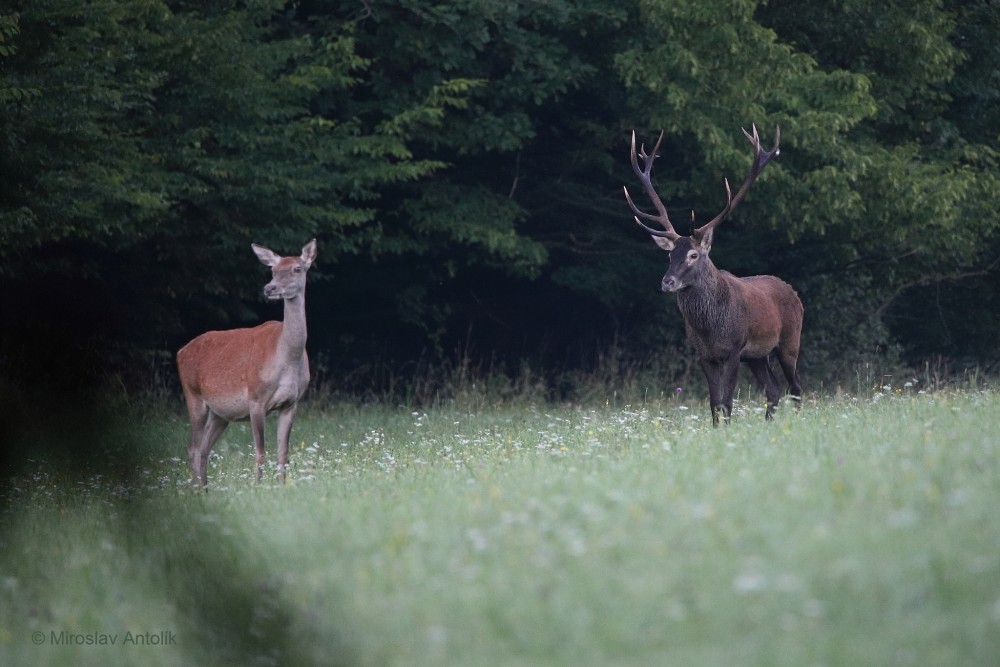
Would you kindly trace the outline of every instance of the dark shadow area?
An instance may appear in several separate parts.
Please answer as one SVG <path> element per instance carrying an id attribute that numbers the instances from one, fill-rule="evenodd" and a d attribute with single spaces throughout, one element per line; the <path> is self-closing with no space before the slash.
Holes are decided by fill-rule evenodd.
<path id="1" fill-rule="evenodd" d="M 100 475 L 101 502 L 121 524 L 132 554 L 161 567 L 151 575 L 162 587 L 162 594 L 195 631 L 195 637 L 179 637 L 179 647 L 189 646 L 197 658 L 220 664 L 267 665 L 317 663 L 315 647 L 288 636 L 295 615 L 263 563 L 242 549 L 238 539 L 219 539 L 219 527 L 191 521 L 190 525 L 170 525 L 158 517 L 155 506 L 164 502 L 200 504 L 197 496 L 179 496 L 150 502 L 145 494 L 131 492 L 141 487 L 141 470 L 151 451 L 160 456 L 182 455 L 184 443 L 153 443 L 142 427 L 141 407 L 128 405 L 108 368 L 116 350 L 114 341 L 126 339 L 129 321 L 95 284 L 43 280 L 29 285 L 7 285 L 0 296 L 4 322 L 0 340 L 0 405 L 4 406 L 0 427 L 0 481 L 4 498 L 0 517 L 0 529 L 17 530 L 19 503 L 10 490 L 42 467 L 68 486 Z M 347 656 L 326 655 L 322 664 L 351 664 Z M 0 541 L 13 545 L 12 536 L 0 535 Z M 76 487 L 65 489 L 71 503 Z M 324 646 L 335 644 L 323 637 Z"/>
<path id="2" fill-rule="evenodd" d="M 187 657 L 194 663 L 208 659 L 215 664 L 250 665 L 308 665 L 317 664 L 346 667 L 357 662 L 342 637 L 326 634 L 319 638 L 307 618 L 297 619 L 282 591 L 282 571 L 270 570 L 260 556 L 245 549 L 240 535 L 211 522 L 199 521 L 195 510 L 191 523 L 183 527 L 173 526 L 160 535 L 149 527 L 165 525 L 156 510 L 155 503 L 133 505 L 123 518 L 128 527 L 127 534 L 141 539 L 131 545 L 131 551 L 139 561 L 148 560 L 143 552 L 152 548 L 159 566 L 159 583 L 187 625 L 178 645 L 188 645 L 193 653 Z M 197 507 L 198 501 L 194 498 L 183 500 Z"/>

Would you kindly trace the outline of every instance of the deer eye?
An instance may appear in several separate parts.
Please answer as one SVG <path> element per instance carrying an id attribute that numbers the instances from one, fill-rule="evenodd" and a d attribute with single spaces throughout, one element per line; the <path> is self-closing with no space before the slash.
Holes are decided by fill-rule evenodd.
<path id="1" fill-rule="evenodd" d="M 302 267 L 298 266 L 296 266 L 293 268 L 293 272 L 296 273 L 301 273 L 302 271 Z"/>
<path id="2" fill-rule="evenodd" d="M 700 254 L 696 251 L 690 251 L 687 258 L 689 262 L 692 262 L 697 260 Z"/>

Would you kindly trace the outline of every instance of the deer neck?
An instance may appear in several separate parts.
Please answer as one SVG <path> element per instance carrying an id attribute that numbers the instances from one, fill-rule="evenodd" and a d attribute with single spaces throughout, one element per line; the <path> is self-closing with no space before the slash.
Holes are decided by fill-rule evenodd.
<path id="1" fill-rule="evenodd" d="M 678 294 L 678 306 L 684 315 L 686 320 L 695 325 L 699 329 L 703 328 L 707 330 L 717 326 L 718 320 L 727 316 L 728 309 L 725 307 L 731 298 L 730 294 L 731 288 L 715 265 L 709 261 L 704 272 L 700 278 Z"/>
<path id="2" fill-rule="evenodd" d="M 682 294 L 694 300 L 703 301 L 714 301 L 724 297 L 728 292 L 728 286 L 722 276 L 721 273 L 711 260 L 709 259 L 702 274 L 697 281 L 691 284 L 689 288 L 683 291 Z"/>
<path id="3" fill-rule="evenodd" d="M 307 332 L 304 293 L 295 297 L 284 300 L 284 312 L 281 335 L 278 343 L 279 353 L 286 357 L 289 361 L 296 361 L 300 359 L 305 347 L 307 339 Z"/>

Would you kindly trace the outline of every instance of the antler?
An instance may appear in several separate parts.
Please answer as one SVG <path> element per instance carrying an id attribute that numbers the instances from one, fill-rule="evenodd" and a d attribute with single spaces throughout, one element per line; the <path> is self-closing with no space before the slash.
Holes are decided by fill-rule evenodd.
<path id="1" fill-rule="evenodd" d="M 652 235 L 669 239 L 676 242 L 681 236 L 676 233 L 670 221 L 665 207 L 652 185 L 650 176 L 655 159 L 664 135 L 662 131 L 653 149 L 652 154 L 646 155 L 643 144 L 637 157 L 635 132 L 633 129 L 631 141 L 631 163 L 634 171 L 640 179 L 647 194 L 657 211 L 657 215 L 646 213 L 640 210 L 633 202 L 625 186 L 624 190 L 626 199 L 634 213 L 636 223 L 646 231 Z M 646 225 L 639 218 L 658 222 L 663 226 L 665 231 L 657 230 Z M 642 157 L 644 164 L 644 168 L 640 169 L 638 163 L 638 157 Z"/>
<path id="2" fill-rule="evenodd" d="M 757 177 L 772 158 L 780 154 L 780 127 L 776 126 L 776 132 L 774 145 L 770 151 L 763 151 L 756 126 L 752 123 L 752 134 L 741 128 L 743 132 L 754 148 L 754 159 L 745 181 L 733 197 L 730 192 L 728 181 L 726 181 L 726 187 L 729 200 L 723 211 L 705 225 L 694 230 L 693 237 L 701 238 L 727 217 L 731 212 L 742 200 Z"/>

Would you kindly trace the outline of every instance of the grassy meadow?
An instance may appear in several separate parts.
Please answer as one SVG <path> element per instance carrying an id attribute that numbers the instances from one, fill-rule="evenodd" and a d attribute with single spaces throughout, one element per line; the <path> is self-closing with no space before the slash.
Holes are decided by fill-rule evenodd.
<path id="1" fill-rule="evenodd" d="M 990 389 L 916 394 L 910 387 L 886 387 L 866 396 L 808 399 L 800 413 L 785 405 L 774 422 L 764 423 L 762 405 L 742 404 L 729 427 L 712 428 L 707 405 L 666 400 L 633 405 L 492 404 L 477 400 L 425 409 L 307 403 L 296 422 L 289 483 L 253 482 L 251 438 L 246 424 L 232 425 L 215 448 L 207 495 L 191 492 L 185 458 L 186 421 L 175 407 L 129 408 L 129 419 L 107 434 L 107 451 L 132 451 L 130 472 L 71 471 L 51 460 L 38 460 L 4 484 L 0 525 L 0 665 L 684 665 L 987 665 L 1000 663 L 1000 396 Z M 270 462 L 274 458 L 273 419 L 268 424 Z"/>

